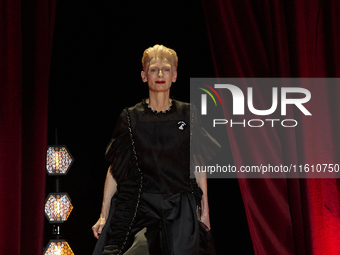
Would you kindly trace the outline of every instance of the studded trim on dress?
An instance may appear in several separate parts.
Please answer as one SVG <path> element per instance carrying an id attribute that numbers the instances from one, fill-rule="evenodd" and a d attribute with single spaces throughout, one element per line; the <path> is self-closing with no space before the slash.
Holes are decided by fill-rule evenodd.
<path id="1" fill-rule="evenodd" d="M 190 147 L 192 143 L 192 136 L 194 121 L 194 110 L 191 108 L 193 107 L 191 104 L 190 109 L 190 137 L 189 142 L 190 140 Z M 193 194 L 194 194 L 194 190 L 191 177 L 191 161 L 190 159 L 189 168 L 189 181 L 192 193 Z M 190 156 L 191 158 L 191 154 L 190 152 Z"/>
<path id="2" fill-rule="evenodd" d="M 136 163 L 136 166 L 140 174 L 139 187 L 137 196 L 137 200 L 133 216 L 130 223 L 125 239 L 120 249 L 119 250 L 119 255 L 122 254 L 128 240 L 130 233 L 130 232 L 135 221 L 140 202 L 140 200 L 143 184 L 143 173 L 140 169 L 138 164 L 138 160 L 134 142 L 133 137 L 131 125 L 131 121 L 129 113 L 127 108 L 125 108 L 124 111 L 125 111 L 128 124 L 128 128 L 131 142 L 132 148 Z"/>
<path id="3" fill-rule="evenodd" d="M 191 160 L 190 158 L 189 169 L 189 173 L 188 178 L 191 189 L 191 191 L 194 196 L 199 210 L 201 209 L 201 202 L 202 194 L 203 194 L 196 181 L 196 178 L 192 178 L 191 173 L 193 174 L 195 174 L 191 172 Z M 196 109 L 194 105 L 190 105 L 190 148 L 192 145 L 192 139 L 194 126 L 194 122 Z M 190 157 L 192 156 L 190 152 Z"/>
<path id="4" fill-rule="evenodd" d="M 152 112 L 158 114 L 164 114 L 168 112 L 172 109 L 173 104 L 173 100 L 171 98 L 171 102 L 170 105 L 168 109 L 164 111 L 158 111 L 154 110 L 150 107 L 148 103 L 147 104 L 145 98 L 142 103 Z"/>

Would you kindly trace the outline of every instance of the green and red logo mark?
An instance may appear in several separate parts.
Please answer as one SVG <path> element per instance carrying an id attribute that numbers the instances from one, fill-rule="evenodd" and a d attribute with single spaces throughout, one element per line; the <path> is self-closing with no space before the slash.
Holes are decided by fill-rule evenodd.
<path id="1" fill-rule="evenodd" d="M 201 112 L 202 115 L 206 115 L 207 113 L 207 96 L 206 94 L 202 94 L 201 97 L 201 101 L 202 105 Z M 217 97 L 222 107 L 222 102 L 220 97 L 215 89 L 209 85 L 201 82 L 196 82 L 199 83 L 211 90 Z M 214 102 L 215 106 L 217 106 L 217 104 L 214 95 L 208 90 L 204 88 L 200 87 L 197 88 L 205 92 L 211 97 Z"/>

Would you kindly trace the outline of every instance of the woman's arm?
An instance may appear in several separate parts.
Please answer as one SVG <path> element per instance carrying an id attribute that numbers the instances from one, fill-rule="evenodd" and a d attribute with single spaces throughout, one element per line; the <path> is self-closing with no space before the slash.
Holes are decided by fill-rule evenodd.
<path id="1" fill-rule="evenodd" d="M 117 184 L 110 171 L 110 166 L 107 172 L 106 178 L 104 186 L 104 190 L 103 199 L 100 217 L 96 223 L 92 228 L 93 233 L 96 238 L 98 239 L 100 235 L 108 217 L 110 208 L 111 200 L 117 189 Z"/>
<path id="2" fill-rule="evenodd" d="M 207 183 L 207 179 L 201 175 L 196 179 L 198 186 L 199 186 L 203 192 L 201 203 L 201 211 L 199 220 L 205 224 L 208 228 L 209 231 L 211 227 L 210 225 L 209 208 L 208 202 Z"/>

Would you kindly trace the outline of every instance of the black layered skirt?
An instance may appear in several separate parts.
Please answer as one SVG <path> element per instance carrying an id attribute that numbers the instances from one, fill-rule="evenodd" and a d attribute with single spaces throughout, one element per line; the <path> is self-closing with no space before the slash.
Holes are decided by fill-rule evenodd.
<path id="1" fill-rule="evenodd" d="M 93 255 L 111 255 L 115 254 L 140 255 L 183 255 L 214 254 L 214 251 L 210 231 L 208 232 L 203 223 L 199 223 L 197 217 L 196 200 L 193 193 L 184 192 L 173 194 L 162 194 L 142 193 L 139 208 L 136 216 L 131 228 L 126 233 L 126 229 L 123 225 L 129 225 L 129 221 L 124 223 L 124 217 L 128 217 L 127 212 L 128 206 L 121 203 L 116 203 L 119 196 L 113 197 L 113 206 L 109 217 L 95 248 Z"/>

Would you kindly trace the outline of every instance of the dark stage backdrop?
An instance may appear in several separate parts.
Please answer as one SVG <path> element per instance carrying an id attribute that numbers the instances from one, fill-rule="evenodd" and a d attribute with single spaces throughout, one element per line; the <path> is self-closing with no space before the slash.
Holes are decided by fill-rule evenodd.
<path id="1" fill-rule="evenodd" d="M 214 77 L 214 71 L 201 1 L 194 0 L 168 2 L 150 1 L 117 2 L 111 1 L 82 1 L 78 4 L 74 1 L 58 1 L 56 15 L 49 94 L 49 116 L 48 143 L 53 144 L 55 140 L 54 133 L 57 127 L 59 144 L 66 144 L 75 160 L 67 176 L 60 178 L 60 191 L 70 194 L 74 208 L 67 222 L 62 224 L 61 228 L 63 236 L 76 254 L 91 254 L 96 242 L 91 230 L 92 225 L 96 222 L 100 214 L 103 186 L 108 164 L 104 157 L 105 148 L 110 139 L 115 124 L 120 113 L 125 106 L 132 106 L 148 96 L 147 84 L 142 83 L 140 73 L 142 69 L 141 60 L 144 49 L 158 43 L 175 49 L 179 55 L 178 81 L 173 85 L 171 94 L 176 100 L 189 101 L 189 85 L 190 77 Z M 237 180 L 209 180 L 210 213 L 213 233 L 217 248 L 218 254 L 252 254 L 253 250 L 239 186 Z M 51 226 L 45 219 L 45 245 L 51 237 Z M 47 177 L 47 194 L 54 191 L 54 181 L 52 177 Z"/>
<path id="2" fill-rule="evenodd" d="M 43 244 L 45 185 L 46 172 L 45 163 L 47 140 L 48 86 L 51 56 L 52 40 L 55 9 L 55 0 L 12 1 L 2 0 L 0 4 L 0 254 L 9 254 L 13 255 L 26 254 L 42 254 Z"/>
<path id="3" fill-rule="evenodd" d="M 339 77 L 339 3 L 334 0 L 272 1 L 268 0 L 250 1 L 204 1 L 204 13 L 200 1 L 189 0 L 162 4 L 148 0 L 139 3 L 104 1 L 58 1 L 49 91 L 48 144 L 54 144 L 54 129 L 58 128 L 59 144 L 66 144 L 76 160 L 67 176 L 61 179 L 61 191 L 68 191 L 75 207 L 68 221 L 62 225 L 62 232 L 76 254 L 91 254 L 95 242 L 90 229 L 99 216 L 104 179 L 108 164 L 104 159 L 103 154 L 119 113 L 126 106 L 132 105 L 147 96 L 147 86 L 140 81 L 141 64 L 140 59 L 144 48 L 160 43 L 175 49 L 179 56 L 179 76 L 171 94 L 178 100 L 189 101 L 189 77 L 227 76 L 234 77 Z M 43 206 L 47 193 L 54 191 L 53 178 L 47 177 L 46 195 L 44 160 L 46 148 L 47 99 L 51 41 L 53 33 L 55 2 L 34 0 L 27 3 L 0 1 L 0 60 L 0 183 L 0 251 L 5 254 L 41 254 L 50 237 L 51 226 L 45 221 L 44 241 L 42 240 Z M 247 227 L 247 219 L 256 254 L 339 254 L 339 180 L 242 180 L 240 185 L 247 215 L 246 220 L 237 180 L 208 180 L 212 227 L 218 254 L 254 254 Z M 302 129 L 295 134 L 271 133 L 277 137 L 282 161 L 303 162 L 312 155 L 317 164 L 325 155 L 315 153 L 311 143 L 316 141 L 316 146 L 335 159 L 339 158 L 338 109 L 331 108 L 339 96 L 339 91 L 327 90 L 321 96 L 326 110 L 324 118 L 328 131 L 317 125 L 318 130 L 302 135 Z M 246 137 L 255 138 L 249 133 L 233 133 L 229 130 L 231 147 L 239 146 L 243 154 L 233 153 L 236 165 L 246 162 L 244 156 L 250 153 L 243 142 Z M 209 40 L 206 32 L 203 12 L 207 21 Z M 263 153 L 268 149 L 265 143 Z M 210 56 L 209 39 L 212 52 Z"/>
<path id="4" fill-rule="evenodd" d="M 340 2 L 331 0 L 327 1 L 315 0 L 283 1 L 262 0 L 256 1 L 227 1 L 219 0 L 213 1 L 203 0 L 216 75 L 220 77 L 340 77 L 340 56 L 338 47 L 340 42 Z M 255 254 L 340 254 L 339 228 L 340 224 L 340 207 L 339 196 L 340 184 L 338 179 L 263 179 L 255 180 L 241 178 L 239 182 L 245 207 Z M 340 92 L 338 87 L 329 86 L 325 88 L 320 88 L 313 96 L 318 98 L 309 104 L 312 110 L 322 116 L 317 122 L 303 120 L 296 110 L 288 114 L 299 120 L 299 125 L 294 131 L 270 128 L 261 133 L 251 129 L 227 129 L 236 166 L 253 164 L 270 161 L 275 165 L 302 164 L 339 163 L 340 150 L 339 123 L 339 104 Z M 272 97 L 264 97 L 264 89 L 256 96 L 260 105 L 270 105 Z M 232 115 L 227 108 L 225 112 L 227 119 Z"/>

